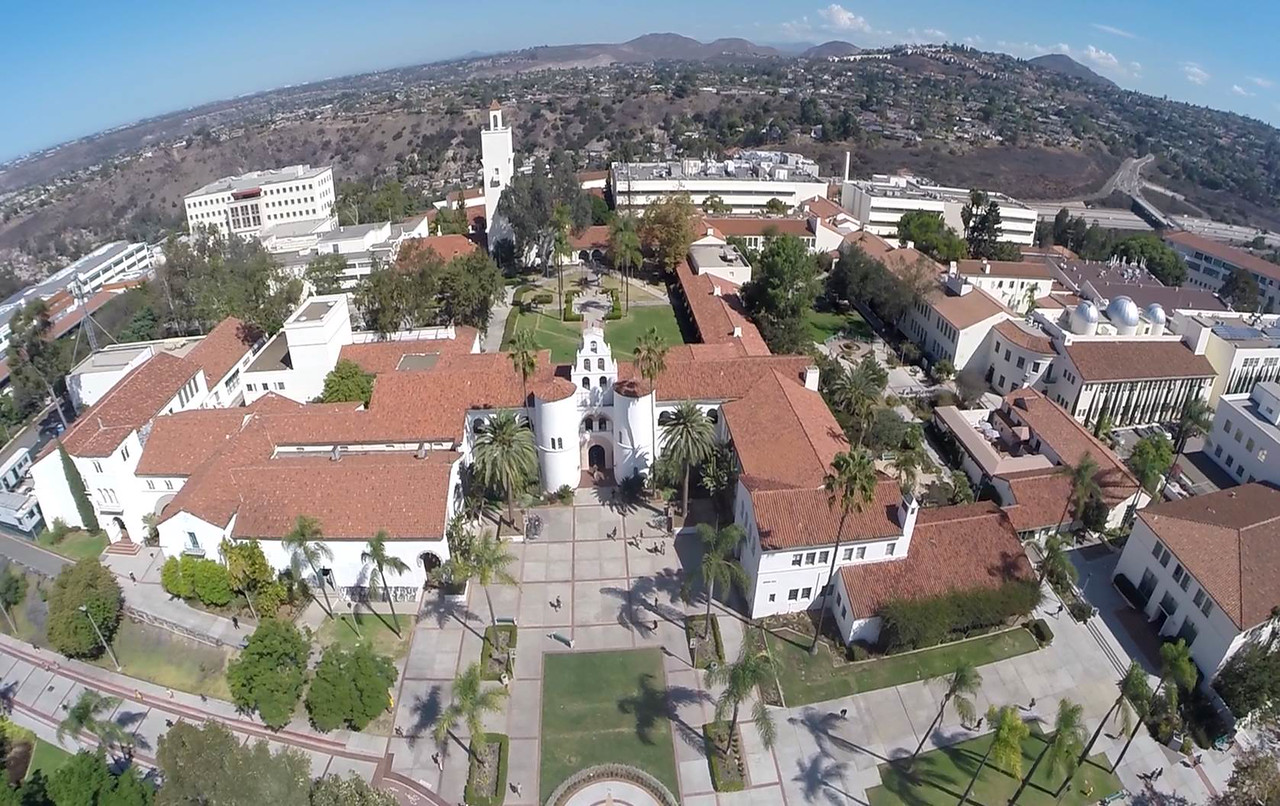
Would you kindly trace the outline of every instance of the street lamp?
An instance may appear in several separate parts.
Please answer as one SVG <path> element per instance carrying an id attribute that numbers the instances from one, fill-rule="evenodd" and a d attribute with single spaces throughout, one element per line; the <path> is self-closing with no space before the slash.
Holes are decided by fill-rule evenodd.
<path id="1" fill-rule="evenodd" d="M 115 666 L 117 672 L 122 672 L 122 668 L 114 652 L 111 647 L 106 641 L 86 605 L 81 604 L 78 609 L 87 616 L 97 636 L 111 658 Z"/>
<path id="2" fill-rule="evenodd" d="M 15 638 L 18 637 L 18 632 L 15 624 L 11 616 L 8 608 L 1 599 L 0 602 L 0 611 L 2 611 L 4 616 L 11 628 L 12 634 Z"/>

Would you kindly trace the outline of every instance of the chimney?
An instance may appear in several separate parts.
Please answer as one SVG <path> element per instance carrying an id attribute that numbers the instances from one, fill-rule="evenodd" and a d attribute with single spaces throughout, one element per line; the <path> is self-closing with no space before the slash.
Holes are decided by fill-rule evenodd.
<path id="1" fill-rule="evenodd" d="M 742 338 L 742 328 L 739 326 L 734 326 L 732 333 L 733 338 Z"/>
<path id="2" fill-rule="evenodd" d="M 706 228 L 705 235 L 709 237 L 714 236 L 715 231 L 714 228 L 709 225 Z"/>
<path id="3" fill-rule="evenodd" d="M 420 460 L 426 458 L 427 454 L 427 449 L 424 443 L 420 443 L 415 453 L 415 458 Z"/>
<path id="4" fill-rule="evenodd" d="M 330 458 L 332 462 L 336 462 L 340 461 L 341 457 L 341 452 L 340 447 L 335 445 L 331 450 Z"/>
<path id="5" fill-rule="evenodd" d="M 982 266 L 981 270 L 983 274 L 989 275 L 991 272 L 991 266 L 989 262 L 986 258 L 982 258 Z"/>
<path id="6" fill-rule="evenodd" d="M 804 372 L 804 384 L 805 388 L 814 391 L 818 391 L 819 379 L 819 368 L 815 365 L 810 365 L 805 367 Z"/>
<path id="7" fill-rule="evenodd" d="M 909 540 L 914 530 L 919 510 L 919 503 L 913 495 L 906 493 L 898 509 L 898 518 L 904 537 Z M 907 552 L 903 551 L 901 556 L 906 556 Z"/>
<path id="8" fill-rule="evenodd" d="M 718 297 L 722 297 L 722 291 L 720 286 L 714 284 L 713 289 L 713 296 Z"/>

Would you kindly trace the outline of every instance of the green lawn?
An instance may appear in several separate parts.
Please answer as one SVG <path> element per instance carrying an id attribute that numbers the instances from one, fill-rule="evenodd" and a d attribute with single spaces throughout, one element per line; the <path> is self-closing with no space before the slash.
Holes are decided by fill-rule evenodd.
<path id="1" fill-rule="evenodd" d="M 681 331 L 672 309 L 668 304 L 642 306 L 633 304 L 629 313 L 617 320 L 605 323 L 606 337 L 615 358 L 630 359 L 641 335 L 651 328 L 656 328 L 668 346 L 675 346 L 683 343 Z M 633 302 L 636 295 L 633 291 Z"/>
<path id="2" fill-rule="evenodd" d="M 560 321 L 559 317 L 537 312 L 523 312 L 518 308 L 513 308 L 509 316 L 515 318 L 515 325 L 506 329 L 513 337 L 516 332 L 527 330 L 533 330 L 535 343 L 539 349 L 549 349 L 552 353 L 552 361 L 558 363 L 572 363 L 575 359 L 581 328 L 580 323 Z M 557 310 L 553 304 L 547 308 L 553 312 Z M 503 349 L 508 348 L 510 344 L 504 344 Z"/>
<path id="3" fill-rule="evenodd" d="M 335 643 L 349 650 L 362 642 L 371 646 L 375 652 L 398 660 L 407 653 L 409 638 L 413 628 L 413 617 L 398 613 L 394 622 L 389 614 L 362 612 L 354 616 L 355 626 L 359 628 L 360 636 L 353 627 L 353 617 L 349 614 L 339 614 L 336 620 L 325 619 L 316 635 L 319 646 L 326 647 Z M 398 638 L 392 628 L 393 623 L 399 627 L 402 636 Z"/>
<path id="4" fill-rule="evenodd" d="M 63 539 L 55 543 L 48 531 L 42 532 L 36 539 L 37 544 L 49 550 L 57 553 L 73 561 L 77 561 L 82 559 L 98 557 L 107 546 L 108 540 L 105 534 L 100 532 L 95 534 L 77 530 L 68 533 Z"/>
<path id="5" fill-rule="evenodd" d="M 50 776 L 71 758 L 72 754 L 55 745 L 36 737 L 33 754 L 26 774 L 28 778 L 36 770 L 42 770 L 46 776 Z"/>
<path id="6" fill-rule="evenodd" d="M 873 335 L 870 327 L 856 311 L 845 314 L 809 309 L 805 315 L 805 321 L 814 342 L 823 342 L 830 337 L 845 333 L 848 337 L 860 340 L 869 340 Z"/>
<path id="7" fill-rule="evenodd" d="M 989 734 L 919 756 L 909 770 L 902 761 L 880 765 L 882 785 L 867 791 L 869 806 L 951 806 L 957 802 L 967 786 L 993 736 Z M 1060 801 L 1053 796 L 1063 779 L 1061 775 L 1050 775 L 1047 761 L 1042 763 L 1017 802 L 1023 806 L 1082 806 L 1095 803 L 1122 788 L 1117 777 L 1108 771 L 1105 757 L 1100 754 L 1092 757 L 1077 771 Z M 968 800 L 975 804 L 1006 804 L 1018 787 L 1020 779 L 987 763 Z M 1046 740 L 1037 734 L 1025 739 L 1022 745 L 1022 774 L 1029 772 L 1037 757 L 1046 746 Z"/>
<path id="8" fill-rule="evenodd" d="M 640 336 L 650 328 L 655 326 L 670 347 L 683 343 L 678 323 L 670 306 L 665 305 L 632 305 L 630 313 L 617 320 L 605 322 L 606 338 L 616 357 L 625 359 L 630 357 Z M 532 330 L 537 348 L 551 350 L 553 363 L 572 363 L 575 359 L 581 332 L 581 322 L 562 322 L 555 314 L 555 305 L 547 307 L 548 313 L 532 312 L 526 313 L 515 307 L 509 315 L 514 318 L 514 325 L 506 329 L 512 335 L 523 330 Z M 510 344 L 503 344 L 505 350 Z"/>
<path id="9" fill-rule="evenodd" d="M 889 687 L 948 674 L 962 660 L 978 666 L 1034 651 L 1039 646 L 1029 631 L 1020 627 L 1014 629 L 923 650 L 854 663 L 834 658 L 827 643 L 820 644 L 818 653 L 812 656 L 807 652 L 812 638 L 788 629 L 767 632 L 768 647 L 778 668 L 786 670 L 779 680 L 787 706 L 792 707 Z"/>
<path id="10" fill-rule="evenodd" d="M 124 674 L 177 690 L 229 700 L 230 696 L 225 677 L 227 663 L 233 656 L 232 650 L 218 648 L 184 638 L 160 628 L 122 618 L 111 646 L 122 665 Z M 93 662 L 100 667 L 114 670 L 110 657 L 105 654 Z"/>
<path id="11" fill-rule="evenodd" d="M 545 655 L 542 698 L 541 783 L 540 801 L 545 801 L 557 785 L 581 769 L 609 762 L 624 763 L 643 769 L 658 778 L 674 793 L 679 792 L 666 691 L 661 652 L 656 649 L 587 653 L 553 653 Z"/>

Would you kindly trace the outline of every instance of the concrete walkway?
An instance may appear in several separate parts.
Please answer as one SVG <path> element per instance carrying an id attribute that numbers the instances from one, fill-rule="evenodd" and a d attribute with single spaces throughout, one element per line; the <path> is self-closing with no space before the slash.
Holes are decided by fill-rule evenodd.
<path id="1" fill-rule="evenodd" d="M 500 351 L 506 322 L 512 308 L 515 286 L 503 286 L 503 297 L 495 303 L 491 310 L 488 326 L 481 338 L 481 352 L 491 353 Z"/>

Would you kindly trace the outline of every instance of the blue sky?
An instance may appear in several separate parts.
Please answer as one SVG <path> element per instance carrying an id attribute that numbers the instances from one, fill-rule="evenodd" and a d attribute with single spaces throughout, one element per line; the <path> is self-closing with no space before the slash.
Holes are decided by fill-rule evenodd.
<path id="1" fill-rule="evenodd" d="M 160 2 L 153 0 L 48 0 L 41 2 L 6 2 L 0 30 L 0 159 L 174 109 L 294 83 L 451 57 L 473 50 L 504 50 L 532 45 L 622 40 L 647 32 L 673 31 L 705 40 L 738 35 L 762 43 L 843 39 L 865 47 L 907 41 L 958 41 L 1023 57 L 1063 51 L 1128 88 L 1250 115 L 1280 125 L 1280 58 L 1274 54 L 1274 33 L 1280 26 L 1280 3 L 1246 0 L 1214 3 L 1074 0 L 1070 2 L 915 0 L 848 0 L 841 4 L 788 0 L 475 0 L 368 0 L 356 3 L 327 0 L 226 0 L 212 4 Z"/>

